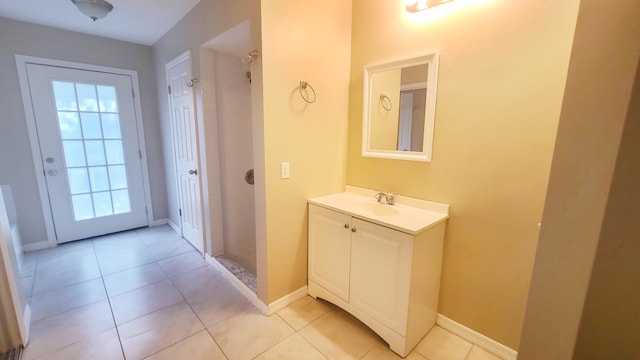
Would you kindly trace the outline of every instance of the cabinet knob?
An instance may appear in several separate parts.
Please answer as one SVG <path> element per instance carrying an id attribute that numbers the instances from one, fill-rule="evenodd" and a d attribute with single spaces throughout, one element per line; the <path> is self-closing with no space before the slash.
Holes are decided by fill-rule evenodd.
<path id="1" fill-rule="evenodd" d="M 347 229 L 349 228 L 349 224 L 344 224 L 344 228 Z"/>
<path id="2" fill-rule="evenodd" d="M 351 228 L 352 233 L 353 232 L 356 232 L 356 228 Z"/>

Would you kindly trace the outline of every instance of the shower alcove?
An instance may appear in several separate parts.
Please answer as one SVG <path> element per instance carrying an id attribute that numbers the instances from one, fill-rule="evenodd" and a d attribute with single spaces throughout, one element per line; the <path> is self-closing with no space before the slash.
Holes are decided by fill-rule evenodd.
<path id="1" fill-rule="evenodd" d="M 252 65 L 247 63 L 247 54 L 255 48 L 251 45 L 249 21 L 245 21 L 204 44 L 200 49 L 200 69 L 202 116 L 205 129 L 203 139 L 206 149 L 206 163 L 208 175 L 208 201 L 204 202 L 209 209 L 209 218 L 211 222 L 211 243 L 210 254 L 224 267 L 253 292 L 257 293 L 256 270 L 256 241 L 253 172 L 252 91 L 251 81 Z"/>

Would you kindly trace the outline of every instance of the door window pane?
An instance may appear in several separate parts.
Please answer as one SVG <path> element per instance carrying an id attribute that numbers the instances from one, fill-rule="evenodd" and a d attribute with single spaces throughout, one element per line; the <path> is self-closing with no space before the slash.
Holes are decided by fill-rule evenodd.
<path id="1" fill-rule="evenodd" d="M 59 125 L 61 137 L 63 140 L 72 139 L 82 139 L 82 132 L 79 121 L 77 112 L 64 112 L 60 111 L 58 114 Z"/>
<path id="2" fill-rule="evenodd" d="M 113 203 L 114 213 L 117 214 L 130 212 L 131 210 L 129 197 L 128 190 L 124 189 L 125 190 L 117 190 L 112 192 Z"/>
<path id="3" fill-rule="evenodd" d="M 80 114 L 82 122 L 82 132 L 84 139 L 102 139 L 102 133 L 101 128 L 100 117 L 98 113 L 90 113 L 84 112 Z"/>
<path id="4" fill-rule="evenodd" d="M 81 195 L 72 195 L 72 200 L 74 211 L 74 216 L 76 221 L 84 220 L 93 218 L 94 216 L 93 206 L 91 194 L 83 194 Z"/>
<path id="5" fill-rule="evenodd" d="M 88 193 L 91 191 L 87 174 L 86 168 L 82 167 L 80 168 L 68 168 L 67 171 L 69 182 L 70 190 L 71 194 L 75 194 Z"/>
<path id="6" fill-rule="evenodd" d="M 95 216 L 98 217 L 112 215 L 113 213 L 110 191 L 103 192 L 93 193 L 93 199 L 95 212 Z"/>
<path id="7" fill-rule="evenodd" d="M 76 84 L 77 95 L 79 107 L 79 111 L 83 111 L 98 112 L 98 106 L 96 94 L 96 89 L 95 85 L 89 84 Z"/>
<path id="8" fill-rule="evenodd" d="M 83 141 L 79 140 L 64 140 L 63 145 L 65 157 L 65 162 L 67 167 L 81 167 L 86 165 Z"/>
<path id="9" fill-rule="evenodd" d="M 111 86 L 97 86 L 98 90 L 99 101 L 100 107 L 100 112 L 105 112 L 118 113 L 118 107 L 116 94 L 115 87 Z"/>
<path id="10" fill-rule="evenodd" d="M 127 183 L 125 166 L 121 165 L 115 166 L 109 166 L 109 177 L 111 189 L 122 189 L 127 188 Z"/>
<path id="11" fill-rule="evenodd" d="M 109 165 L 120 164 L 124 164 L 124 157 L 122 145 L 122 140 L 105 140 L 105 145 L 107 158 L 107 162 Z"/>
<path id="12" fill-rule="evenodd" d="M 110 189 L 109 184 L 109 179 L 107 171 L 107 168 L 103 166 L 104 167 L 89 167 L 89 174 L 91 185 L 92 191 L 105 191 Z"/>
<path id="13" fill-rule="evenodd" d="M 75 90 L 74 83 L 65 82 L 53 81 L 54 97 L 55 97 L 56 105 L 57 110 L 64 110 L 77 111 L 77 103 Z"/>
<path id="14" fill-rule="evenodd" d="M 102 122 L 104 137 L 106 139 L 120 139 L 121 137 L 119 117 L 118 114 L 102 114 Z"/>
<path id="15" fill-rule="evenodd" d="M 87 164 L 90 166 L 94 166 L 105 165 L 105 157 L 104 150 L 103 141 L 99 140 L 86 140 L 85 143 L 87 158 Z"/>

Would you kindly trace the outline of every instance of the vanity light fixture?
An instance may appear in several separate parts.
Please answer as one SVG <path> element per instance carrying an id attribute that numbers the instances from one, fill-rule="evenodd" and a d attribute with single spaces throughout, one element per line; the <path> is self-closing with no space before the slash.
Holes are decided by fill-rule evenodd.
<path id="1" fill-rule="evenodd" d="M 413 13 L 422 11 L 446 3 L 453 1 L 451 0 L 405 0 L 405 8 L 407 12 Z"/>
<path id="2" fill-rule="evenodd" d="M 113 5 L 105 0 L 70 0 L 82 13 L 91 18 L 94 22 L 98 19 L 104 18 L 107 14 L 113 10 Z"/>

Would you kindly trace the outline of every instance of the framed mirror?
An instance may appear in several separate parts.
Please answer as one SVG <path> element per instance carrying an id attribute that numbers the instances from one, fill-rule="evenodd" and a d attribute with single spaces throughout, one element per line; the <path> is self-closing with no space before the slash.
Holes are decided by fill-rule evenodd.
<path id="1" fill-rule="evenodd" d="M 366 66 L 364 73 L 364 99 L 362 156 L 371 157 L 431 162 L 434 126 L 439 52 L 433 52 L 426 55 Z"/>

